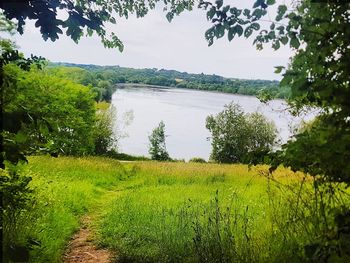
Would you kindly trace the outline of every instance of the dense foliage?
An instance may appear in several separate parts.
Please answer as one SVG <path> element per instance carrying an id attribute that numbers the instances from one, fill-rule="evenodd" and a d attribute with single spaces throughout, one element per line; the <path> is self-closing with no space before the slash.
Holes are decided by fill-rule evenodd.
<path id="1" fill-rule="evenodd" d="M 349 163 L 350 151 L 350 107 L 349 103 L 350 93 L 350 19 L 349 14 L 350 4 L 334 2 L 325 6 L 321 4 L 311 4 L 307 1 L 298 7 L 296 13 L 301 19 L 294 24 L 303 32 L 310 32 L 300 36 L 303 46 L 299 49 L 290 66 L 285 72 L 283 82 L 291 86 L 293 97 L 291 103 L 296 109 L 300 109 L 304 104 L 322 108 L 322 114 L 311 130 L 307 130 L 297 136 L 296 140 L 285 146 L 279 157 L 296 169 L 301 169 L 313 175 L 322 175 L 327 181 L 338 181 L 345 182 L 350 186 L 350 167 Z M 307 150 L 307 157 L 296 154 Z"/>
<path id="2" fill-rule="evenodd" d="M 238 104 L 231 103 L 225 106 L 224 110 L 215 116 L 211 115 L 207 117 L 206 126 L 211 133 L 212 147 L 211 159 L 221 163 L 252 163 L 262 162 L 265 155 L 270 151 L 271 151 L 276 141 L 277 131 L 275 125 L 267 120 L 262 114 L 256 112 L 251 114 L 245 114 Z"/>
<path id="3" fill-rule="evenodd" d="M 111 136 L 110 119 L 99 112 L 97 117 L 95 108 L 94 95 L 90 88 L 84 86 L 58 76 L 46 73 L 42 68 L 44 64 L 42 59 L 34 57 L 27 59 L 13 47 L 12 42 L 1 40 L 1 63 L 1 148 L 0 192 L 1 198 L 0 208 L 1 240 L 5 263 L 9 260 L 22 262 L 29 260 L 29 250 L 34 246 L 39 246 L 40 242 L 33 238 L 30 230 L 21 228 L 21 218 L 27 215 L 27 211 L 33 209 L 33 204 L 37 201 L 29 187 L 31 176 L 23 172 L 20 164 L 27 161 L 27 155 L 48 153 L 56 157 L 58 154 L 73 155 L 98 154 L 110 145 Z"/>
<path id="4" fill-rule="evenodd" d="M 94 149 L 94 154 L 101 155 L 105 154 L 112 149 L 116 148 L 117 139 L 113 131 L 113 121 L 116 116 L 116 112 L 112 105 L 105 102 L 103 104 L 102 102 L 97 104 L 98 107 L 96 113 L 96 119 L 94 123 L 93 129 Z"/>
<path id="5" fill-rule="evenodd" d="M 284 4 L 278 4 L 276 18 L 267 20 L 268 28 L 260 21 L 269 16 L 268 11 L 269 5 L 274 5 L 276 1 L 257 0 L 252 10 L 233 7 L 229 5 L 223 5 L 223 1 L 217 1 L 213 3 L 201 1 L 201 7 L 207 10 L 207 17 L 214 25 L 205 33 L 209 44 L 213 44 L 214 40 L 222 37 L 227 33 L 229 41 L 236 37 L 254 37 L 254 43 L 258 49 L 262 49 L 264 44 L 272 42 L 272 48 L 279 49 L 281 45 L 290 45 L 296 52 L 288 68 L 284 72 L 284 77 L 280 84 L 291 88 L 291 96 L 288 101 L 296 113 L 305 106 L 313 106 L 322 109 L 322 124 L 312 129 L 313 135 L 308 130 L 297 136 L 295 140 L 284 146 L 284 150 L 280 152 L 277 163 L 285 163 L 296 169 L 301 169 L 314 175 L 322 175 L 329 180 L 349 182 L 350 169 L 348 165 L 350 144 L 350 128 L 349 123 L 350 109 L 349 102 L 350 68 L 349 63 L 350 59 L 350 19 L 349 14 L 350 4 L 343 1 L 337 1 L 317 2 L 309 0 L 297 2 L 290 7 Z M 282 72 L 284 68 L 277 66 L 275 72 Z M 308 155 L 304 154 L 307 149 Z M 253 34 L 254 30 L 258 34 Z"/>
<path id="6" fill-rule="evenodd" d="M 313 239 L 306 244 L 304 254 L 316 262 L 334 259 L 346 260 L 350 254 L 348 229 L 350 213 L 347 206 L 339 206 L 338 194 L 334 194 L 334 184 L 326 185 L 327 182 L 344 182 L 349 185 L 350 114 L 349 97 L 350 20 L 349 16 L 350 4 L 340 0 L 320 2 L 310 0 L 296 1 L 290 8 L 283 4 L 277 6 L 277 14 L 272 21 L 267 11 L 270 5 L 275 5 L 276 0 L 256 0 L 252 9 L 242 9 L 225 4 L 222 0 L 213 2 L 199 1 L 199 7 L 207 10 L 207 17 L 214 25 L 204 34 L 210 45 L 214 43 L 214 39 L 223 37 L 226 32 L 230 42 L 233 38 L 242 36 L 247 37 L 254 36 L 254 43 L 259 50 L 266 43 L 272 43 L 272 49 L 279 49 L 281 45 L 289 44 L 296 54 L 284 74 L 283 85 L 291 88 L 290 103 L 296 111 L 310 105 L 321 108 L 322 114 L 310 129 L 306 129 L 298 135 L 273 157 L 274 164 L 283 163 L 292 167 L 309 173 L 317 179 L 314 184 L 315 193 L 311 199 L 297 200 L 295 209 L 286 211 L 292 215 L 283 226 L 295 226 L 296 230 L 305 229 L 313 219 L 315 214 L 321 214 L 312 228 Z M 84 98 L 81 106 L 78 99 L 74 100 L 77 108 L 64 104 L 62 109 L 52 109 L 44 103 L 46 96 L 40 102 L 29 92 L 36 86 L 28 74 L 33 74 L 33 79 L 44 87 L 48 87 L 43 82 L 55 79 L 34 71 L 21 72 L 22 69 L 29 70 L 33 60 L 24 58 L 15 50 L 1 50 L 1 88 L 7 91 L 6 95 L 14 99 L 14 103 L 3 98 L 2 107 L 6 104 L 11 105 L 2 117 L 15 119 L 22 121 L 4 125 L 6 129 L 2 131 L 5 152 L 2 148 L 2 159 L 15 163 L 20 159 L 25 160 L 25 154 L 38 150 L 41 144 L 51 151 L 73 148 L 72 154 L 82 154 L 93 148 L 91 137 L 81 138 L 81 131 L 85 129 L 82 119 L 86 118 L 90 123 L 90 109 Z M 113 14 L 126 17 L 134 11 L 138 17 L 145 15 L 159 1 L 68 1 L 64 0 L 50 1 L 27 1 L 1 2 L 0 7 L 4 12 L 6 18 L 18 21 L 17 31 L 22 33 L 26 18 L 34 20 L 44 39 L 56 40 L 66 27 L 66 34 L 76 41 L 84 34 L 91 35 L 96 32 L 106 47 L 123 47 L 118 37 L 112 34 L 108 37 L 105 28 L 105 24 L 117 22 Z M 2 174 L 1 179 L 6 191 L 12 189 L 19 196 L 26 191 L 27 180 L 18 180 L 16 172 L 1 170 Z M 167 18 L 171 20 L 176 14 L 193 7 L 194 1 L 171 1 L 164 1 L 168 8 Z M 101 83 L 94 85 L 88 82 L 95 93 L 96 100 L 100 100 L 113 84 L 106 79 L 100 79 Z M 216 246 L 217 242 L 200 242 L 203 235 L 197 235 L 198 247 L 203 249 L 203 257 L 216 250 L 206 244 Z M 53 97 L 48 97 L 48 103 L 63 102 L 57 89 L 53 84 Z M 63 116 L 65 109 L 71 110 L 78 115 L 73 124 Z M 316 213 L 300 210 L 299 204 L 315 204 Z M 214 240 L 220 232 L 208 231 L 209 241 Z M 58 9 L 66 12 L 67 16 L 63 20 L 57 17 Z M 183 78 L 175 79 L 174 85 L 187 84 Z M 284 236 L 283 240 L 293 241 L 296 235 Z M 65 135 L 73 141 L 66 142 L 57 135 Z M 13 87 L 19 90 L 18 98 L 11 93 Z M 152 84 L 169 80 L 157 79 L 149 80 Z M 213 226 L 212 219 L 221 219 L 215 216 L 208 219 L 208 225 Z M 203 229 L 198 221 L 197 232 L 201 234 Z M 79 95 L 78 88 L 74 88 L 73 97 Z M 263 91 L 261 95 L 265 98 L 272 97 Z M 22 89 L 27 85 L 30 87 L 28 92 Z M 219 253 L 212 258 L 216 259 L 223 255 Z M 277 72 L 281 72 L 284 67 L 277 67 Z M 323 199 L 324 193 L 329 194 L 329 198 Z M 18 199 L 19 210 L 21 207 L 21 199 Z M 53 118 L 57 110 L 58 119 Z M 63 85 L 71 85 L 65 80 Z M 199 87 L 198 83 L 194 83 L 193 87 Z M 297 225 L 305 219 L 305 224 Z M 327 189 L 320 192 L 319 187 Z M 18 65 L 6 65 L 12 62 Z M 87 110 L 86 116 L 81 110 Z M 215 215 L 220 214 L 217 208 Z M 263 25 L 267 18 L 267 26 Z"/>
<path id="7" fill-rule="evenodd" d="M 21 144 L 25 144 L 29 154 L 39 151 L 41 147 L 47 148 L 54 152 L 68 154 L 84 154 L 91 153 L 93 149 L 93 144 L 91 130 L 94 122 L 95 114 L 95 110 L 92 93 L 85 87 L 70 81 L 47 75 L 37 69 L 33 69 L 27 72 L 13 65 L 8 65 L 4 67 L 4 83 L 3 87 L 4 105 L 3 111 L 4 117 L 4 137 L 5 147 L 7 147 L 6 142 L 11 140 L 15 137 L 21 139 Z M 11 156 L 6 156 L 7 160 Z"/>
<path id="8" fill-rule="evenodd" d="M 149 137 L 149 143 L 150 141 L 149 148 L 149 155 L 150 153 L 152 159 L 154 160 L 163 161 L 170 160 L 170 158 L 166 148 L 166 144 L 165 137 L 166 139 L 165 130 L 165 125 L 163 121 L 161 121 L 157 127 L 153 129 L 152 133 Z"/>
<path id="9" fill-rule="evenodd" d="M 268 19 L 269 27 L 261 27 L 261 20 L 269 15 L 267 11 L 268 5 L 276 4 L 274 0 L 270 1 L 259 0 L 254 3 L 254 10 L 244 10 L 229 6 L 223 6 L 223 1 L 203 4 L 207 11 L 208 19 L 214 23 L 213 27 L 207 31 L 206 37 L 211 45 L 215 38 L 221 38 L 227 31 L 229 40 L 242 35 L 246 37 L 252 36 L 254 31 L 258 31 L 254 41 L 258 49 L 263 48 L 264 43 L 272 43 L 273 49 L 279 49 L 281 44 L 285 45 L 289 44 L 296 52 L 287 69 L 283 71 L 283 67 L 276 67 L 276 72 L 285 72 L 281 84 L 291 87 L 291 95 L 289 102 L 294 112 L 298 112 L 306 106 L 312 106 L 320 109 L 320 116 L 309 129 L 304 130 L 272 156 L 273 168 L 282 163 L 296 170 L 302 170 L 315 177 L 315 201 L 323 215 L 323 219 L 319 231 L 319 237 L 305 247 L 305 252 L 313 261 L 348 260 L 350 253 L 348 229 L 350 220 L 350 212 L 348 206 L 343 206 L 335 193 L 331 199 L 322 199 L 322 188 L 334 194 L 335 182 L 341 182 L 350 185 L 350 167 L 349 163 L 350 149 L 350 106 L 349 102 L 350 92 L 350 15 L 350 3 L 341 0 L 329 1 L 297 1 L 290 7 L 284 4 L 277 6 L 277 15 L 273 20 Z M 328 208 L 330 201 L 340 204 L 336 209 Z M 334 219 L 333 223 L 329 223 L 330 218 Z"/>

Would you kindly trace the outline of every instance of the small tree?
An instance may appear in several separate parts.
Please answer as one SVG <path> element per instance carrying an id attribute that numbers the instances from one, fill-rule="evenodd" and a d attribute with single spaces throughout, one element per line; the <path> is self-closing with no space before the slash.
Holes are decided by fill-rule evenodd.
<path id="1" fill-rule="evenodd" d="M 116 147 L 117 143 L 117 139 L 114 135 L 113 130 L 113 121 L 116 117 L 116 112 L 113 106 L 106 103 L 97 104 L 98 109 L 96 113 L 96 119 L 93 127 L 93 131 L 94 145 L 95 146 L 94 153 L 98 155 L 106 154 L 111 148 Z M 110 105 L 104 110 L 102 105 Z"/>
<path id="2" fill-rule="evenodd" d="M 231 103 L 225 106 L 224 110 L 215 116 L 211 115 L 207 117 L 206 126 L 212 134 L 212 148 L 211 159 L 221 163 L 236 163 L 240 162 L 247 163 L 252 163 L 261 162 L 264 155 L 271 150 L 276 140 L 277 132 L 273 123 L 268 121 L 262 114 L 256 112 L 251 114 L 245 114 L 238 104 Z"/>
<path id="3" fill-rule="evenodd" d="M 150 144 L 149 147 L 149 152 L 153 160 L 157 160 L 161 161 L 170 160 L 169 154 L 168 153 L 166 149 L 165 136 L 165 125 L 163 121 L 161 121 L 158 126 L 154 129 L 153 129 L 152 133 L 149 137 Z"/>

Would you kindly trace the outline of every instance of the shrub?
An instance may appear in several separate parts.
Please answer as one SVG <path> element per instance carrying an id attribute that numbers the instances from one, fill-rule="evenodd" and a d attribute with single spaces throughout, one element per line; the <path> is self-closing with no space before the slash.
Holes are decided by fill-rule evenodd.
<path id="1" fill-rule="evenodd" d="M 153 160 L 165 161 L 170 159 L 169 155 L 166 149 L 165 136 L 165 125 L 163 121 L 161 121 L 158 126 L 153 130 L 151 135 L 149 137 L 150 144 L 149 147 L 149 152 Z"/>
<path id="2" fill-rule="evenodd" d="M 114 149 L 110 149 L 112 150 L 107 151 L 105 155 L 108 157 L 119 160 L 132 161 L 149 161 L 150 159 L 144 156 L 134 156 L 123 153 L 119 153 Z"/>
<path id="3" fill-rule="evenodd" d="M 212 148 L 211 159 L 221 163 L 257 163 L 261 162 L 265 155 L 271 150 L 275 143 L 277 135 L 277 131 L 274 124 L 270 122 L 261 114 L 256 112 L 251 114 L 245 114 L 238 104 L 231 103 L 225 106 L 224 110 L 215 116 L 211 115 L 206 118 L 206 126 L 212 134 Z"/>
<path id="4" fill-rule="evenodd" d="M 31 154 L 37 151 L 42 151 L 43 148 L 50 152 L 61 153 L 69 155 L 78 155 L 91 154 L 93 151 L 92 127 L 94 123 L 95 111 L 93 97 L 93 93 L 86 87 L 58 77 L 49 75 L 39 69 L 33 68 L 29 71 L 25 71 L 14 65 L 11 64 L 4 66 L 3 73 L 5 81 L 1 87 L 4 99 L 3 110 L 4 119 L 3 128 L 7 132 L 3 134 L 9 142 L 20 139 L 18 145 L 23 145 L 22 150 L 23 154 Z M 14 152 L 11 148 L 11 144 L 6 144 L 4 150 L 10 154 Z"/>
<path id="5" fill-rule="evenodd" d="M 2 229 L 3 238 L 2 240 L 3 258 L 4 262 L 8 262 L 9 260 L 17 262 L 23 262 L 29 260 L 29 250 L 31 246 L 39 243 L 29 235 L 31 231 L 27 231 L 28 226 L 24 225 L 22 221 L 31 221 L 27 219 L 22 218 L 26 216 L 26 212 L 31 209 L 34 201 L 31 190 L 28 185 L 31 180 L 31 177 L 19 174 L 17 166 L 9 166 L 11 170 L 0 169 L 0 193 L 1 199 L 0 208 L 0 222 Z"/>
<path id="6" fill-rule="evenodd" d="M 191 158 L 189 161 L 189 162 L 200 163 L 206 163 L 206 160 L 202 158 L 198 157 L 193 157 L 195 158 Z"/>
<path id="7" fill-rule="evenodd" d="M 94 154 L 101 155 L 107 153 L 107 151 L 115 145 L 117 141 L 113 134 L 113 126 L 112 122 L 115 117 L 115 112 L 111 105 L 107 109 L 105 105 L 101 105 L 104 107 L 99 108 L 96 113 L 96 118 L 93 129 L 94 147 L 95 145 Z"/>

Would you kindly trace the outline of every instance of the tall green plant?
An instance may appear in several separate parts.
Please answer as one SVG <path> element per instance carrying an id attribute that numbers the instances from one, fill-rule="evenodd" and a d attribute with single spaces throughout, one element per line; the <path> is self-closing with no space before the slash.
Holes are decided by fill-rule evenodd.
<path id="1" fill-rule="evenodd" d="M 153 129 L 152 133 L 149 137 L 150 144 L 149 147 L 149 152 L 153 160 L 158 160 L 163 161 L 170 160 L 169 154 L 168 153 L 166 149 L 166 145 L 165 138 L 166 137 L 165 132 L 165 125 L 163 121 L 161 121 L 158 126 L 154 129 Z"/>
<path id="2" fill-rule="evenodd" d="M 98 155 L 102 155 L 107 153 L 112 147 L 116 145 L 117 141 L 117 137 L 116 139 L 113 132 L 113 121 L 116 117 L 115 110 L 111 104 L 107 109 L 98 109 L 96 113 L 96 118 L 93 129 L 94 147 L 94 153 Z"/>
<path id="3" fill-rule="evenodd" d="M 12 65 L 6 65 L 4 68 L 5 82 L 2 88 L 4 98 L 3 113 L 6 117 L 3 125 L 6 129 L 7 133 L 3 133 L 6 139 L 9 140 L 16 138 L 24 145 L 28 154 L 37 152 L 44 148 L 51 152 L 67 154 L 86 154 L 91 153 L 93 149 L 92 132 L 92 127 L 94 123 L 95 113 L 93 95 L 88 88 L 63 79 L 47 75 L 43 72 L 34 68 L 29 71 L 23 71 L 19 67 Z M 17 130 L 21 132 L 12 133 Z"/>
<path id="4" fill-rule="evenodd" d="M 238 104 L 231 103 L 225 106 L 224 110 L 215 116 L 211 115 L 207 117 L 206 124 L 207 129 L 211 132 L 212 148 L 211 158 L 216 161 L 223 163 L 254 162 L 255 163 L 261 161 L 264 155 L 271 150 L 275 143 L 277 134 L 276 128 L 273 123 L 268 121 L 264 116 L 258 113 L 249 114 L 245 114 L 242 109 Z"/>

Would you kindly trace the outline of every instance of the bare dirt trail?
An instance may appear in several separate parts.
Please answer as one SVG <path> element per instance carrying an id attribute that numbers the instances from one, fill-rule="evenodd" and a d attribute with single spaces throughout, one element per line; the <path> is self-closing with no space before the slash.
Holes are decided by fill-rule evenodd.
<path id="1" fill-rule="evenodd" d="M 76 263 L 80 262 L 89 263 L 111 263 L 115 258 L 111 251 L 102 248 L 98 248 L 93 242 L 93 234 L 90 228 L 91 226 L 91 219 L 89 216 L 85 216 L 82 220 L 82 225 L 80 229 L 72 238 L 68 245 L 68 248 L 65 254 L 63 259 L 63 263 Z"/>
<path id="2" fill-rule="evenodd" d="M 71 239 L 67 246 L 66 252 L 63 257 L 62 263 L 112 263 L 118 262 L 116 254 L 105 248 L 101 248 L 96 245 L 96 233 L 94 229 L 96 228 L 96 224 L 100 219 L 104 217 L 105 211 L 108 206 L 121 194 L 122 190 L 120 189 L 113 189 L 105 192 L 103 196 L 100 197 L 100 201 L 90 210 L 93 212 L 86 215 L 81 218 L 81 226 L 79 230 Z"/>

